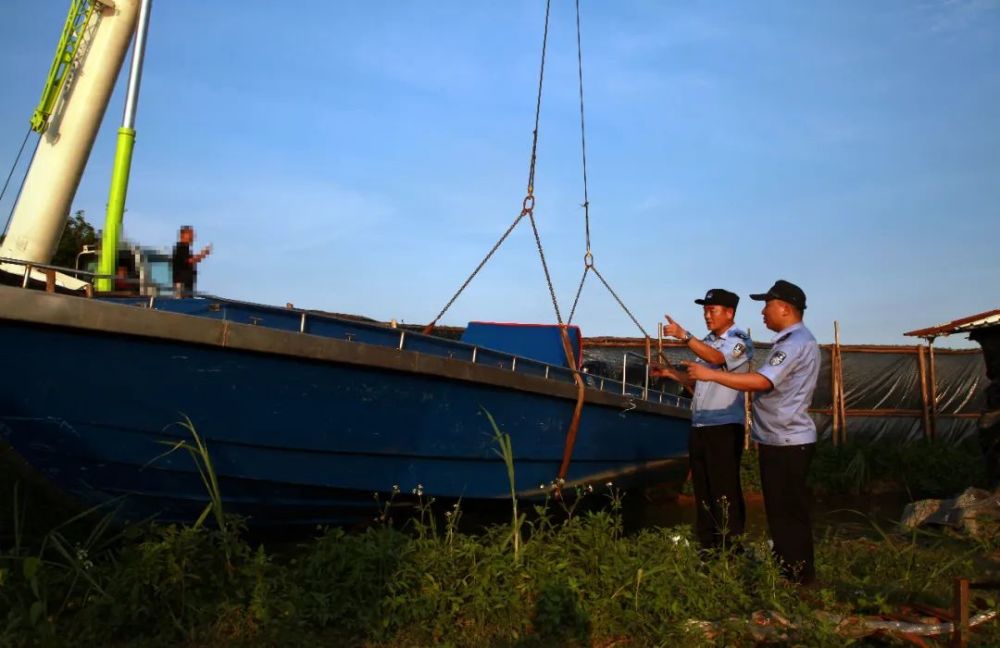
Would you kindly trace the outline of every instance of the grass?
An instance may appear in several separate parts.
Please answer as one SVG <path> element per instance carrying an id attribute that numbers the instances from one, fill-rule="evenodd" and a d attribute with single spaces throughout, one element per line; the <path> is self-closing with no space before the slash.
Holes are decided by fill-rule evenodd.
<path id="1" fill-rule="evenodd" d="M 837 494 L 850 494 L 857 495 L 888 492 L 905 493 L 912 499 L 951 497 L 969 486 L 986 486 L 985 466 L 981 450 L 975 440 L 954 444 L 921 440 L 906 444 L 883 441 L 870 443 L 854 442 L 835 447 L 829 442 L 820 442 L 810 468 L 809 483 L 813 492 L 820 495 Z M 741 465 L 741 481 L 744 492 L 761 492 L 757 454 L 751 449 L 743 453 Z M 689 481 L 684 488 L 685 494 L 694 494 Z"/>
<path id="2" fill-rule="evenodd" d="M 985 486 L 986 478 L 982 452 L 974 439 L 960 444 L 952 444 L 923 440 L 902 444 L 885 441 L 869 443 L 852 442 L 838 447 L 827 444 L 819 445 L 809 476 L 813 487 L 818 492 L 856 494 L 888 491 L 905 492 L 913 498 L 952 496 L 971 485 Z"/>
<path id="3" fill-rule="evenodd" d="M 522 542 L 522 529 L 525 518 L 524 514 L 519 514 L 515 475 L 514 456 L 510 434 L 503 433 L 490 413 L 484 409 L 483 410 L 494 433 L 494 439 L 498 447 L 495 451 L 504 462 L 507 472 L 512 510 L 511 535 L 513 550 L 513 559 L 515 563 L 519 562 Z"/>
<path id="4" fill-rule="evenodd" d="M 723 552 L 703 562 L 688 528 L 648 528 L 631 535 L 623 533 L 620 518 L 611 510 L 598 510 L 567 518 L 544 511 L 527 521 L 519 561 L 511 561 L 511 527 L 505 523 L 473 535 L 415 520 L 400 528 L 385 524 L 357 533 L 322 528 L 293 547 L 274 552 L 253 543 L 232 522 L 225 527 L 153 526 L 129 531 L 115 542 L 88 545 L 22 542 L 20 556 L 0 547 L 0 620 L 0 645 L 300 645 L 310 643 L 373 646 L 450 645 L 518 646 L 699 645 L 705 638 L 688 620 L 728 621 L 715 641 L 722 645 L 753 645 L 749 627 L 739 621 L 762 609 L 793 619 L 806 645 L 842 645 L 843 639 L 814 614 L 816 607 L 838 614 L 886 612 L 909 602 L 948 608 L 953 577 L 973 575 L 1000 545 L 970 542 L 943 534 L 884 534 L 879 541 L 829 535 L 819 540 L 817 562 L 823 589 L 808 603 L 797 588 L 781 579 L 760 538 L 752 541 L 748 553 Z M 981 645 L 998 645 L 1000 634 L 994 624 L 980 637 Z M 622 496 L 611 490 L 602 495 L 610 502 Z"/>
<path id="5" fill-rule="evenodd" d="M 838 647 L 848 642 L 818 610 L 837 615 L 885 613 L 912 603 L 948 608 L 953 579 L 997 568 L 1000 539 L 973 541 L 945 533 L 897 533 L 877 528 L 875 539 L 846 536 L 832 529 L 817 541 L 817 570 L 822 589 L 808 596 L 781 578 L 763 538 L 748 538 L 745 552 L 725 551 L 700 556 L 689 528 L 649 527 L 626 534 L 621 516 L 623 494 L 611 487 L 574 491 L 527 516 L 513 505 L 511 520 L 471 534 L 460 527 L 461 507 L 455 504 L 440 512 L 431 496 L 415 492 L 417 516 L 394 522 L 384 502 L 372 502 L 378 523 L 360 532 L 321 527 L 292 546 L 269 548 L 247 534 L 237 519 L 226 516 L 207 448 L 191 425 L 192 442 L 182 447 L 201 463 L 211 506 L 197 524 L 116 528 L 96 513 L 41 531 L 44 505 L 14 485 L 14 532 L 0 537 L 0 646 L 123 645 L 296 646 L 300 645 L 413 646 L 598 646 L 755 645 L 758 641 L 746 620 L 761 610 L 792 620 L 797 644 Z M 976 634 L 972 645 L 1000 645 L 1000 628 L 995 622 Z M 499 450 L 511 474 L 514 469 L 509 438 L 494 427 Z M 838 449 L 821 467 L 854 460 L 848 449 Z M 996 592 L 980 591 L 981 605 L 997 607 Z M 869 479 L 880 474 L 878 453 L 871 453 Z M 603 501 L 604 507 L 586 506 L 576 509 L 582 498 Z M 714 622 L 709 636 L 697 621 Z M 898 640 L 883 636 L 880 646 Z M 212 514 L 215 525 L 202 524 Z"/>

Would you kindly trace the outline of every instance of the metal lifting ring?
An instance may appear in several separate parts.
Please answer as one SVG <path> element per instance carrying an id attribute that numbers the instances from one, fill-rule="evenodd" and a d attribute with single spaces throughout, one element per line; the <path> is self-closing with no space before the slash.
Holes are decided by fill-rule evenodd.
<path id="1" fill-rule="evenodd" d="M 523 212 L 528 213 L 532 212 L 535 202 L 535 197 L 530 192 L 524 199 L 522 204 L 522 208 Z"/>
<path id="2" fill-rule="evenodd" d="M 592 252 L 588 249 L 584 256 L 584 264 L 586 269 L 590 269 L 594 267 L 594 260 Z"/>

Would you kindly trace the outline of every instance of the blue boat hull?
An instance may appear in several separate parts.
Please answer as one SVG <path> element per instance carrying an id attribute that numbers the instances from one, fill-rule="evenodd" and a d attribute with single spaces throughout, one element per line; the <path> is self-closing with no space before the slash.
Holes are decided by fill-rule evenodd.
<path id="1" fill-rule="evenodd" d="M 247 327 L 225 329 L 224 342 L 241 333 L 264 346 L 193 343 L 207 321 L 194 322 L 188 335 L 139 335 L 66 325 L 63 320 L 0 320 L 0 336 L 13 370 L 0 376 L 0 437 L 47 479 L 86 507 L 118 500 L 123 518 L 156 516 L 163 520 L 192 520 L 204 507 L 208 496 L 191 457 L 182 450 L 169 451 L 178 440 L 192 438 L 178 422 L 188 417 L 208 446 L 227 511 L 246 516 L 252 525 L 320 523 L 345 524 L 369 518 L 376 512 L 373 494 L 422 487 L 428 495 L 471 500 L 509 497 L 509 481 L 484 409 L 512 439 L 517 489 L 522 496 L 542 496 L 558 472 L 575 401 L 567 396 L 508 386 L 491 373 L 483 381 L 448 359 L 433 359 L 442 369 L 437 373 L 418 370 L 429 358 L 410 358 L 394 349 L 392 356 L 373 356 L 373 363 L 317 357 L 280 351 L 283 346 L 311 342 L 293 333 L 251 330 Z M 613 404 L 606 395 L 585 406 L 567 477 L 568 484 L 614 482 L 620 486 L 677 479 L 685 473 L 689 421 L 680 412 L 665 416 L 662 407 Z M 143 317 L 179 318 L 185 326 L 193 317 L 144 312 Z M 135 307 L 90 303 L 95 307 L 131 310 Z M 82 300 L 48 294 L 49 299 Z"/>

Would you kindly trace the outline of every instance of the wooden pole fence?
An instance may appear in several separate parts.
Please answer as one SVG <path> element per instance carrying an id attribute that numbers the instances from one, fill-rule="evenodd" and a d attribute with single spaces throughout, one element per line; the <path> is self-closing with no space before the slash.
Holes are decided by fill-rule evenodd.
<path id="1" fill-rule="evenodd" d="M 918 352 L 919 385 L 921 398 L 923 431 L 926 438 L 932 438 L 928 398 L 927 371 L 927 364 L 926 360 L 925 349 L 923 345 L 918 345 Z"/>
<path id="2" fill-rule="evenodd" d="M 929 402 L 930 439 L 935 439 L 937 435 L 937 392 L 936 369 L 934 342 L 934 338 L 928 338 L 929 368 L 929 391 L 928 389 Z"/>
<path id="3" fill-rule="evenodd" d="M 834 344 L 831 350 L 831 357 L 834 361 L 833 368 L 836 377 L 833 382 L 834 396 L 832 406 L 835 412 L 834 419 L 839 425 L 839 432 L 835 438 L 835 444 L 839 445 L 846 442 L 847 414 L 843 373 L 842 348 L 840 342 L 840 332 L 839 321 L 834 321 Z"/>
<path id="4" fill-rule="evenodd" d="M 831 428 L 831 436 L 834 446 L 840 445 L 840 412 L 838 400 L 839 396 L 838 382 L 840 375 L 838 368 L 838 361 L 837 344 L 830 347 L 831 387 L 831 411 L 832 415 Z M 838 322 L 834 321 L 835 340 L 838 328 Z"/>

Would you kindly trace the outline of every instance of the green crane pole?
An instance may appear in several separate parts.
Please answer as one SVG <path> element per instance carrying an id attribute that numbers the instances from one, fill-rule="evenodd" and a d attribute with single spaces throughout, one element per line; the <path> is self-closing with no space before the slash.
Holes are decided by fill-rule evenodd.
<path id="1" fill-rule="evenodd" d="M 51 115 L 65 83 L 72 63 L 75 59 L 84 31 L 87 27 L 95 10 L 96 2 L 84 0 L 72 0 L 52 65 L 48 74 L 41 98 L 31 118 L 31 129 L 42 134 L 46 129 Z"/>
<path id="2" fill-rule="evenodd" d="M 96 281 L 96 290 L 101 291 L 110 291 L 113 287 L 113 277 L 117 268 L 117 249 L 120 238 L 136 131 L 131 128 L 121 127 L 118 131 L 117 142 L 104 230 L 102 236 L 98 272 L 101 276 Z"/>
<path id="3" fill-rule="evenodd" d="M 149 13 L 152 0 L 142 0 L 140 7 L 122 126 L 118 131 L 116 150 L 98 267 L 98 272 L 101 276 L 95 281 L 95 288 L 99 291 L 112 291 L 117 264 L 118 243 L 120 239 L 136 131 L 134 126 L 148 27 Z"/>

